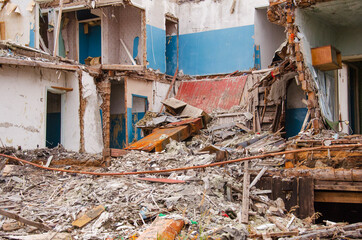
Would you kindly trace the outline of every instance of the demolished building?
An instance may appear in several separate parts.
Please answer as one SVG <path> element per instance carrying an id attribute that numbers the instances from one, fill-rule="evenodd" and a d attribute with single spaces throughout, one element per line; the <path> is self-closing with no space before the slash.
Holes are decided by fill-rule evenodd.
<path id="1" fill-rule="evenodd" d="M 251 193 L 252 200 L 266 205 L 247 203 L 247 209 L 252 210 L 246 217 L 260 214 L 271 223 L 254 221 L 267 231 L 260 234 L 253 225 L 249 237 L 260 238 L 303 235 L 299 228 L 309 228 L 319 210 L 328 218 L 328 212 L 341 206 L 350 214 L 350 218 L 335 218 L 335 221 L 360 222 L 355 219 L 362 203 L 361 186 L 361 124 L 362 104 L 360 28 L 362 3 L 357 0 L 305 1 L 227 1 L 75 0 L 35 0 L 23 1 L 0 1 L 0 34 L 1 96 L 0 140 L 5 154 L 10 146 L 18 150 L 17 156 L 29 159 L 20 150 L 38 152 L 35 157 L 49 169 L 51 149 L 79 152 L 81 158 L 90 154 L 103 154 L 96 166 L 110 166 L 111 171 L 131 172 L 156 171 L 160 169 L 191 167 L 198 165 L 226 166 L 231 175 L 219 181 L 209 180 L 222 172 L 218 170 L 166 175 L 171 182 L 176 179 L 187 182 L 202 197 L 193 199 L 201 202 L 206 198 L 210 206 L 219 205 L 228 208 L 231 228 L 220 234 L 249 235 L 233 225 L 231 215 L 238 215 L 235 221 L 240 225 L 245 219 L 245 211 L 238 210 L 235 201 L 245 202 L 244 185 L 249 181 L 244 177 L 261 178 Z M 171 196 L 157 189 L 155 201 L 150 192 L 145 198 L 160 209 L 159 204 L 165 204 L 167 210 L 156 210 L 146 204 L 152 218 L 144 217 L 133 221 L 134 227 L 154 219 L 155 213 L 182 212 Z M 88 210 L 96 202 L 114 207 L 109 196 L 100 200 L 101 189 L 92 188 L 92 198 L 87 205 Z M 176 147 L 174 154 L 180 158 L 179 165 L 172 163 L 172 157 L 164 154 L 177 145 L 173 140 L 181 141 L 188 140 L 187 149 Z M 122 229 L 122 221 L 117 218 L 118 225 L 91 233 L 87 239 L 98 235 L 105 239 L 108 232 Z M 131 196 L 128 187 L 122 190 L 127 197 L 118 201 L 142 203 L 145 199 Z M 63 232 L 69 228 L 69 219 L 49 217 L 52 226 L 60 219 L 68 223 L 58 227 L 57 231 Z M 145 173 L 147 179 L 126 179 L 137 185 L 137 181 L 153 181 L 162 175 Z M 244 168 L 235 162 L 250 155 L 256 158 Z M 73 220 L 83 211 L 76 210 L 77 201 L 73 198 L 71 212 Z M 220 189 L 226 189 L 229 206 L 223 206 Z M 272 200 L 282 199 L 284 206 L 261 198 L 258 194 L 266 194 Z M 101 207 L 98 225 L 110 220 L 110 215 L 105 216 Z M 356 225 L 345 229 L 351 231 L 359 237 L 361 225 Z M 185 198 L 184 207 L 192 202 L 191 193 L 183 192 Z M 292 222 L 296 217 L 309 220 L 308 224 L 298 222 L 293 228 Z M 205 183 L 205 192 L 196 184 L 186 181 L 201 181 Z M 138 231 L 126 224 L 125 235 Z M 139 153 L 130 150 L 157 151 L 161 154 Z M 133 206 L 124 215 L 132 219 Z M 282 232 L 272 233 L 276 229 L 266 224 L 274 224 Z M 151 127 L 145 125 L 148 120 L 158 123 Z M 205 210 L 201 203 L 194 215 Z M 282 222 L 282 218 L 275 220 L 275 216 L 283 217 L 292 223 Z M 66 190 L 75 197 L 70 184 Z M 294 211 L 294 215 L 285 216 L 285 211 Z M 160 157 L 169 163 L 165 165 L 156 158 Z M 278 209 L 270 215 L 270 206 Z M 58 154 L 59 160 L 70 156 Z M 49 199 L 64 198 L 54 194 Z M 85 195 L 86 182 L 80 191 Z M 220 216 L 215 208 L 211 215 Z M 81 236 L 86 233 L 81 230 L 75 234 Z M 218 219 L 218 228 L 222 225 L 222 219 Z M 114 183 L 116 190 L 122 186 Z M 43 153 L 39 149 L 50 148 Z M 238 180 L 238 185 L 229 184 Z M 290 138 L 287 142 L 280 137 Z M 342 214 L 336 210 L 335 216 Z M 10 176 L 15 176 L 4 170 Z"/>

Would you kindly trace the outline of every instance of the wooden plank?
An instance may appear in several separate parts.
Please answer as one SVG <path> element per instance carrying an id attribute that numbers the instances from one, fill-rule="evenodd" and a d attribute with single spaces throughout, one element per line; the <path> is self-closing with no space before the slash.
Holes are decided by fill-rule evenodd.
<path id="1" fill-rule="evenodd" d="M 131 65 L 113 64 L 102 64 L 102 70 L 106 70 L 123 71 L 141 71 L 145 70 L 145 66 L 143 65 Z"/>
<path id="2" fill-rule="evenodd" d="M 362 182 L 349 182 L 331 181 L 315 180 L 315 184 L 314 189 L 317 190 L 322 190 L 341 191 L 361 191 L 362 193 Z"/>
<path id="3" fill-rule="evenodd" d="M 178 65 L 175 71 L 175 74 L 174 75 L 171 83 L 167 92 L 164 100 L 168 99 L 170 93 L 172 88 L 173 87 L 177 76 L 178 70 Z M 163 109 L 164 105 L 162 105 L 160 110 L 159 112 L 161 113 Z"/>
<path id="4" fill-rule="evenodd" d="M 305 118 L 301 128 L 300 132 L 303 132 L 308 122 L 310 114 L 310 111 L 308 110 Z"/>
<path id="5" fill-rule="evenodd" d="M 250 161 L 245 161 L 244 164 L 244 170 L 243 187 L 242 206 L 241 218 L 241 222 L 247 224 L 248 224 L 248 220 L 249 204 L 249 192 L 250 176 L 248 166 L 248 162 Z"/>
<path id="6" fill-rule="evenodd" d="M 362 192 L 356 192 L 336 191 L 332 192 L 322 191 L 315 191 L 314 193 L 315 195 L 314 200 L 315 202 L 319 202 L 348 203 L 357 203 L 361 204 L 362 202 Z"/>
<path id="7" fill-rule="evenodd" d="M 72 225 L 78 227 L 82 227 L 84 226 L 91 221 L 96 218 L 104 211 L 105 211 L 105 207 L 101 205 L 100 205 L 96 207 L 86 212 L 86 213 L 76 220 L 72 222 Z"/>
<path id="8" fill-rule="evenodd" d="M 111 148 L 110 151 L 110 156 L 115 157 L 123 156 L 129 153 L 129 151 L 121 149 L 117 149 Z"/>
<path id="9" fill-rule="evenodd" d="M 289 231 L 288 228 L 287 228 L 273 216 L 268 216 L 268 220 L 273 223 L 281 230 L 285 232 L 288 232 Z"/>
<path id="10" fill-rule="evenodd" d="M 128 94 L 128 79 L 126 76 L 124 79 L 124 96 L 125 112 L 125 128 L 126 146 L 130 145 L 129 144 L 129 140 L 128 125 L 129 125 L 128 120 L 128 100 L 127 102 Z"/>
<path id="11" fill-rule="evenodd" d="M 69 91 L 73 91 L 73 88 L 60 87 L 56 86 L 51 86 L 51 88 L 58 89 L 59 90 L 63 90 L 69 92 Z"/>
<path id="12" fill-rule="evenodd" d="M 0 57 L 0 64 L 9 65 L 28 66 L 35 67 L 39 67 L 52 69 L 63 70 L 75 71 L 79 70 L 79 66 L 75 65 L 63 64 L 57 64 L 53 63 L 36 61 L 30 60 L 16 59 L 14 58 Z"/>
<path id="13" fill-rule="evenodd" d="M 272 190 L 272 194 L 271 196 L 272 200 L 275 200 L 280 197 L 281 199 L 283 195 L 282 188 L 282 178 L 278 177 L 274 177 L 270 180 L 272 180 L 272 185 L 271 183 Z"/>
<path id="14" fill-rule="evenodd" d="M 57 54 L 57 51 L 59 39 L 60 29 L 61 24 L 61 20 L 63 8 L 63 0 L 60 0 L 59 4 L 60 8 L 59 8 L 57 24 L 56 27 L 57 25 L 55 37 L 55 41 L 53 54 L 54 58 Z"/>
<path id="15" fill-rule="evenodd" d="M 312 216 L 314 213 L 314 182 L 313 178 L 309 177 L 300 177 L 299 180 L 299 218 L 304 218 Z"/>
<path id="16" fill-rule="evenodd" d="M 251 132 L 251 130 L 243 124 L 241 123 L 235 123 L 235 127 L 236 126 L 243 130 L 247 132 Z"/>
<path id="17" fill-rule="evenodd" d="M 124 42 L 122 38 L 120 40 L 127 54 L 133 65 L 137 65 L 128 49 Z"/>
<path id="18" fill-rule="evenodd" d="M 258 174 L 254 179 L 251 184 L 250 184 L 248 189 L 250 190 L 252 186 L 253 187 L 255 185 L 266 171 L 267 169 L 267 167 L 263 167 Z"/>
<path id="19" fill-rule="evenodd" d="M 0 40 L 6 40 L 5 29 L 5 22 L 0 22 Z"/>
<path id="20" fill-rule="evenodd" d="M 8 212 L 2 209 L 0 209 L 0 214 L 9 218 L 15 219 L 15 220 L 23 223 L 27 225 L 35 227 L 40 229 L 47 230 L 51 230 L 51 228 L 50 227 L 45 225 L 41 223 L 36 222 L 25 219 L 14 213 Z"/>

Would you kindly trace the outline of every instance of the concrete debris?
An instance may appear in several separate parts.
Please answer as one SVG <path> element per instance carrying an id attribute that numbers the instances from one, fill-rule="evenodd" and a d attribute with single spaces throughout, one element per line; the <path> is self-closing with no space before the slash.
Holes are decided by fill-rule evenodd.
<path id="1" fill-rule="evenodd" d="M 320 227 L 297 217 L 289 205 L 288 199 L 277 198 L 271 199 L 274 195 L 273 189 L 260 189 L 264 180 L 260 180 L 245 188 L 242 180 L 245 172 L 238 162 L 225 165 L 221 168 L 205 168 L 201 170 L 192 170 L 155 174 L 144 174 L 137 176 L 125 176 L 120 178 L 108 177 L 97 177 L 88 175 L 59 173 L 39 170 L 27 165 L 21 166 L 9 160 L 13 165 L 6 164 L 0 178 L 2 208 L 25 217 L 30 221 L 44 224 L 59 234 L 70 234 L 73 239 L 100 239 L 121 237 L 128 238 L 139 236 L 139 239 L 157 239 L 157 232 L 167 239 L 174 239 L 177 234 L 183 239 L 247 239 L 248 237 L 265 235 L 290 237 L 302 234 L 307 236 Z M 252 154 L 268 153 L 285 150 L 286 144 L 279 135 L 270 133 L 254 134 L 232 129 L 236 133 L 226 145 L 224 139 L 218 137 L 209 129 L 203 129 L 200 134 L 183 142 L 171 140 L 162 152 L 151 153 L 140 151 L 129 151 L 126 155 L 111 159 L 111 166 L 105 167 L 101 165 L 82 165 L 74 166 L 73 158 L 80 162 L 99 159 L 97 155 L 78 154 L 66 151 L 60 146 L 53 149 L 40 149 L 32 151 L 24 151 L 7 148 L 1 149 L 1 153 L 7 153 L 45 164 L 50 156 L 54 156 L 51 165 L 61 168 L 71 167 L 85 171 L 104 172 L 138 172 L 210 164 L 228 159 L 234 159 Z M 248 167 L 252 180 L 269 174 L 267 169 L 274 171 L 276 167 L 283 167 L 286 156 L 276 156 L 263 159 L 250 160 Z M 14 223 L 0 217 L 3 232 L 0 236 L 15 239 L 22 239 L 22 235 L 34 236 L 33 240 L 45 234 L 33 227 Z M 239 220 L 242 214 L 241 205 L 244 191 L 249 191 L 248 224 L 241 224 Z M 293 143 L 307 139 L 303 134 L 299 139 L 292 139 Z M 98 204 L 100 211 L 91 211 Z M 81 224 L 75 224 L 85 217 Z M 174 223 L 179 227 L 169 227 Z M 225 153 L 221 159 L 220 152 Z M 333 139 L 330 144 L 336 144 Z"/>

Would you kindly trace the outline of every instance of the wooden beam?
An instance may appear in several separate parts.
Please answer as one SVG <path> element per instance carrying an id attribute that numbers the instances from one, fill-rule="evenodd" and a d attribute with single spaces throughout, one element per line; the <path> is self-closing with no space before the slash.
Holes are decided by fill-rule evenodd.
<path id="1" fill-rule="evenodd" d="M 73 88 L 60 87 L 56 86 L 51 86 L 51 88 L 58 89 L 59 90 L 63 90 L 69 92 L 69 91 L 73 91 Z"/>
<path id="2" fill-rule="evenodd" d="M 133 65 L 137 65 L 132 56 L 127 47 L 122 39 L 120 39 L 121 42 L 127 54 Z"/>
<path id="3" fill-rule="evenodd" d="M 14 213 L 8 212 L 4 210 L 0 209 L 0 214 L 9 218 L 15 219 L 15 220 L 23 223 L 40 229 L 47 230 L 51 230 L 51 228 L 50 227 L 45 225 L 41 223 L 36 222 L 25 219 Z"/>
<path id="4" fill-rule="evenodd" d="M 0 22 L 0 40 L 6 40 L 5 31 L 5 22 Z"/>
<path id="5" fill-rule="evenodd" d="M 177 75 L 178 71 L 178 67 L 177 67 L 171 83 L 167 92 L 164 100 L 168 99 L 170 93 L 172 88 L 174 85 Z M 164 105 L 161 105 L 160 112 L 161 113 L 163 109 Z"/>
<path id="6" fill-rule="evenodd" d="M 59 8 L 57 24 L 56 26 L 57 26 L 55 37 L 55 41 L 53 54 L 54 58 L 57 54 L 57 50 L 58 46 L 59 38 L 60 31 L 61 21 L 63 6 L 63 0 L 60 0 L 59 4 L 60 8 Z"/>
<path id="7" fill-rule="evenodd" d="M 243 187 L 242 206 L 241 218 L 241 222 L 245 224 L 248 224 L 248 220 L 249 202 L 249 192 L 250 176 L 248 168 L 248 162 L 250 161 L 245 161 L 244 164 L 244 170 Z"/>
<path id="8" fill-rule="evenodd" d="M 124 96 L 125 112 L 125 132 L 126 142 L 126 146 L 130 145 L 129 144 L 129 141 L 128 136 L 129 138 L 128 127 L 128 99 L 127 101 L 128 93 L 128 86 L 127 88 L 128 82 L 127 84 L 128 80 L 128 77 L 125 77 L 124 80 Z"/>
<path id="9" fill-rule="evenodd" d="M 298 194 L 299 202 L 299 218 L 303 219 L 307 217 L 311 217 L 314 213 L 314 183 L 313 178 L 309 177 L 303 177 L 298 179 L 299 183 L 299 190 Z"/>
<path id="10" fill-rule="evenodd" d="M 59 64 L 47 62 L 36 61 L 30 60 L 16 59 L 14 58 L 0 57 L 0 64 L 11 65 L 25 66 L 38 67 L 53 69 L 61 70 L 76 71 L 79 69 L 79 66 L 75 65 L 63 64 Z"/>
<path id="11" fill-rule="evenodd" d="M 362 192 L 362 182 L 346 182 L 334 181 L 330 181 L 316 180 L 315 183 L 314 189 L 316 190 L 320 190 L 339 191 L 351 191 Z"/>
<path id="12" fill-rule="evenodd" d="M 322 191 L 315 191 L 314 196 L 315 194 L 314 201 L 317 202 L 324 202 L 343 203 L 357 203 L 361 204 L 362 202 L 362 192 L 354 192 L 336 191 L 332 192 Z"/>
<path id="13" fill-rule="evenodd" d="M 145 66 L 143 65 L 130 65 L 112 64 L 102 64 L 102 70 L 106 70 L 121 71 L 141 71 L 145 70 Z"/>
<path id="14" fill-rule="evenodd" d="M 282 173 L 280 172 L 283 177 L 300 176 L 310 176 L 317 180 L 336 181 L 345 181 L 362 182 L 362 169 L 344 169 L 322 168 L 315 168 L 303 169 L 292 168 L 288 169 L 285 169 Z M 277 172 L 275 171 L 267 171 L 268 173 L 273 174 L 277 174 Z"/>

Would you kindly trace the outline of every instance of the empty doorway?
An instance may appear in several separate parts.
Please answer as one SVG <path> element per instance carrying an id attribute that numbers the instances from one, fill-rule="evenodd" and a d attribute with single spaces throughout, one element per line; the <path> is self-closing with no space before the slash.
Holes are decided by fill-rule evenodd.
<path id="1" fill-rule="evenodd" d="M 166 74 L 170 75 L 174 75 L 178 64 L 178 24 L 177 19 L 169 18 L 171 17 L 166 16 L 165 26 L 166 32 Z"/>
<path id="2" fill-rule="evenodd" d="M 137 122 L 142 119 L 145 115 L 145 114 L 148 109 L 148 101 L 146 96 L 136 95 L 137 94 L 132 94 L 132 128 L 131 139 L 134 140 L 139 140 L 143 137 L 141 128 L 137 128 Z"/>
<path id="3" fill-rule="evenodd" d="M 116 82 L 111 84 L 110 108 L 110 148 L 116 148 L 121 149 L 126 147 L 126 118 L 125 95 L 125 87 L 124 80 L 120 82 Z"/>
<path id="4" fill-rule="evenodd" d="M 61 139 L 61 95 L 59 94 L 52 93 L 48 91 L 47 94 L 47 101 L 46 122 L 46 147 L 51 148 L 57 147 L 59 143 L 60 145 Z"/>

